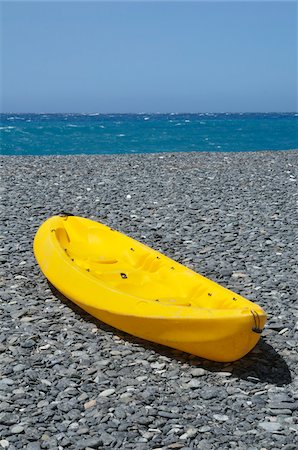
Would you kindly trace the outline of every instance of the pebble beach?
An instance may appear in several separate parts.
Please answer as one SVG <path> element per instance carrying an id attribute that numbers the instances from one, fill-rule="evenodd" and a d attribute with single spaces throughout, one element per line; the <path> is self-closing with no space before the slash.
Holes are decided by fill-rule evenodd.
<path id="1" fill-rule="evenodd" d="M 0 357 L 0 449 L 53 450 L 129 449 L 140 450 L 194 449 L 295 450 L 298 444 L 298 358 L 297 354 L 298 282 L 298 150 L 280 151 L 221 153 L 171 153 L 115 155 L 31 156 L 1 156 L 2 246 L 1 250 Z M 34 236 L 40 224 L 49 217 L 63 211 L 94 219 L 137 239 L 220 284 L 259 304 L 267 313 L 268 321 L 259 343 L 247 356 L 233 363 L 217 363 L 138 339 L 105 325 L 82 311 L 56 291 L 43 276 L 34 258 L 32 247 Z"/>

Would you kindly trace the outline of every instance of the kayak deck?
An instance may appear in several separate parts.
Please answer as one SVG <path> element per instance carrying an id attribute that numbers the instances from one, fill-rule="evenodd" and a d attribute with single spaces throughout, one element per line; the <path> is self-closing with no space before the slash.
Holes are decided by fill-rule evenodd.
<path id="1" fill-rule="evenodd" d="M 87 227 L 83 230 L 82 225 L 70 219 L 64 222 L 64 228 L 59 228 L 55 231 L 58 241 L 71 261 L 83 270 L 87 271 L 101 282 L 115 290 L 141 298 L 173 305 L 200 308 L 216 309 L 239 308 L 236 295 L 208 279 L 193 272 L 156 251 L 101 224 L 96 227 Z"/>

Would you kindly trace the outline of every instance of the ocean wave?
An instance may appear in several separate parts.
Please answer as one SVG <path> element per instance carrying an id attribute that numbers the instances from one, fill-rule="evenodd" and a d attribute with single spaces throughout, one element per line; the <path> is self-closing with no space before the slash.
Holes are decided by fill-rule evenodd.
<path id="1" fill-rule="evenodd" d="M 25 117 L 15 116 L 9 116 L 11 117 L 7 117 L 6 120 L 15 120 L 13 121 L 18 120 L 25 120 Z"/>
<path id="2" fill-rule="evenodd" d="M 216 114 L 214 118 L 202 113 L 194 114 L 178 114 L 172 113 L 156 115 L 145 111 L 142 116 L 131 114 L 101 114 L 94 117 L 87 117 L 80 114 L 20 114 L 10 113 L 1 115 L 1 152 L 7 154 L 64 154 L 81 153 L 83 148 L 88 153 L 127 153 L 136 148 L 139 152 L 203 150 L 208 151 L 238 151 L 242 149 L 249 150 L 284 149 L 297 148 L 298 144 L 296 132 L 298 112 L 286 115 L 278 114 L 251 114 L 243 115 L 240 124 L 239 115 Z M 151 119 L 143 123 L 146 117 Z M 20 117 L 24 120 L 16 122 Z M 175 133 L 175 126 L 179 127 Z"/>

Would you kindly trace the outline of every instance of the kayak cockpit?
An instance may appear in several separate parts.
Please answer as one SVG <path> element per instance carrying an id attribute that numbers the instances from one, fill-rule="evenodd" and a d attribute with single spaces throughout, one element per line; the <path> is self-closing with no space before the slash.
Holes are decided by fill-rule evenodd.
<path id="1" fill-rule="evenodd" d="M 123 240 L 123 235 L 101 224 L 97 226 L 85 226 L 81 223 L 77 223 L 71 217 L 67 220 L 62 219 L 61 227 L 55 228 L 55 237 L 62 250 L 72 263 L 82 270 L 87 272 L 101 283 L 113 290 L 136 297 L 173 306 L 180 306 L 211 309 L 242 309 L 241 299 L 223 287 L 199 275 L 194 277 L 191 270 L 171 260 L 165 256 L 128 237 Z"/>

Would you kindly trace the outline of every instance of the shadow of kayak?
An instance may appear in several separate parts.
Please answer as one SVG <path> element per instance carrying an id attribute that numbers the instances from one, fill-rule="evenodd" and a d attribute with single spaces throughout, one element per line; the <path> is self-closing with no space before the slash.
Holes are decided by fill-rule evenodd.
<path id="1" fill-rule="evenodd" d="M 269 383 L 280 387 L 291 383 L 292 379 L 290 370 L 284 358 L 269 344 L 262 338 L 253 350 L 238 361 L 227 363 L 214 362 L 168 347 L 139 338 L 104 323 L 89 314 L 67 298 L 48 281 L 48 284 L 54 296 L 79 315 L 85 320 L 95 325 L 100 329 L 114 334 L 130 343 L 138 345 L 148 350 L 152 350 L 166 357 L 188 364 L 190 368 L 201 367 L 210 372 L 230 371 L 233 377 L 239 378 L 247 381 L 253 384 L 260 383 Z"/>

